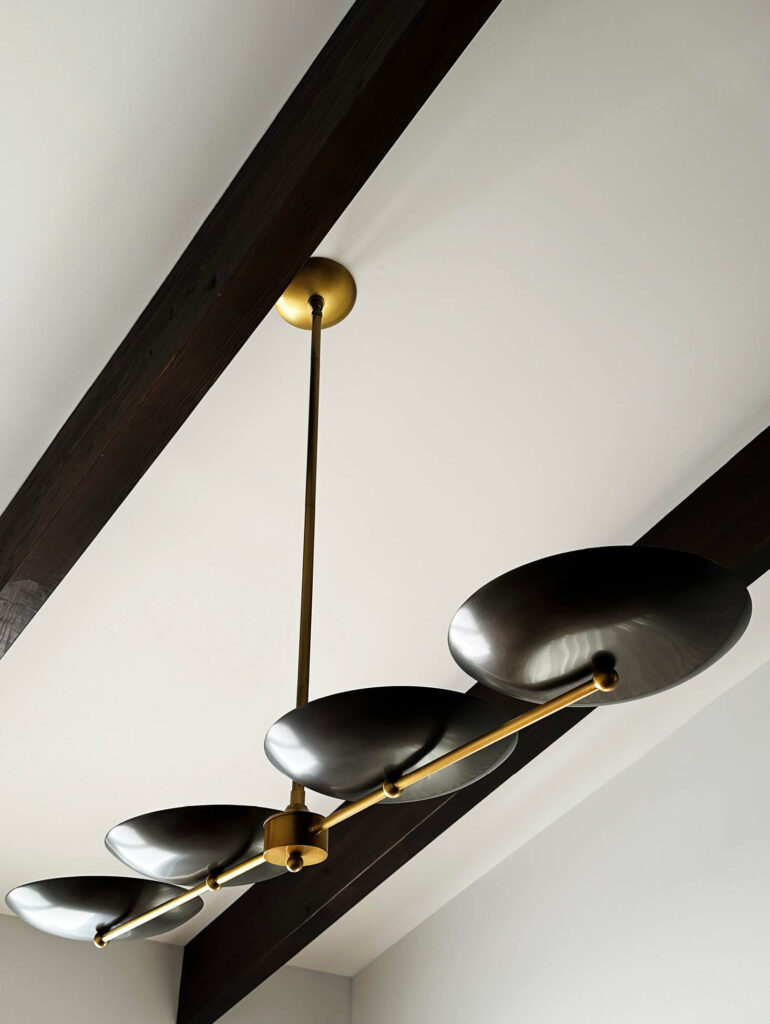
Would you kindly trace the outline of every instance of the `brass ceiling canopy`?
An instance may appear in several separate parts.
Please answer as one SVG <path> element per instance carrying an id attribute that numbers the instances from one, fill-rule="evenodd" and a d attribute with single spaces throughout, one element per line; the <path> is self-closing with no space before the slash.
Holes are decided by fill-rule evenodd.
<path id="1" fill-rule="evenodd" d="M 355 304 L 356 285 L 348 269 L 332 260 L 315 257 L 301 270 L 275 308 L 287 322 L 311 332 L 307 462 L 296 706 L 269 729 L 265 743 L 267 757 L 292 780 L 290 802 L 282 813 L 261 806 L 219 805 L 176 808 L 142 815 L 114 827 L 106 838 L 108 850 L 146 878 L 76 878 L 50 879 L 17 887 L 5 897 L 9 907 L 29 924 L 57 935 L 91 941 L 102 949 L 115 939 L 159 934 L 189 919 L 202 907 L 201 897 L 231 884 L 250 884 L 286 870 L 293 873 L 327 859 L 330 829 L 379 802 L 436 798 L 476 781 L 512 754 L 519 731 L 575 703 L 603 704 L 649 696 L 686 680 L 716 660 L 738 640 L 749 621 L 752 605 L 745 585 L 734 574 L 693 554 L 634 546 L 599 548 L 553 556 L 511 571 L 481 588 L 459 609 L 450 626 L 449 647 L 456 661 L 474 680 L 533 703 L 527 711 L 509 720 L 491 704 L 466 694 L 425 687 L 391 687 L 348 691 L 308 703 L 313 585 L 321 329 L 344 320 Z M 325 817 L 307 809 L 305 787 L 349 801 Z"/>
<path id="2" fill-rule="evenodd" d="M 338 324 L 351 312 L 357 297 L 356 284 L 350 272 L 341 264 L 331 259 L 322 257 L 312 257 L 294 279 L 277 303 L 275 308 L 283 319 L 294 326 L 306 330 L 311 330 L 313 313 L 311 301 L 315 295 L 323 298 L 323 327 L 327 328 Z"/>

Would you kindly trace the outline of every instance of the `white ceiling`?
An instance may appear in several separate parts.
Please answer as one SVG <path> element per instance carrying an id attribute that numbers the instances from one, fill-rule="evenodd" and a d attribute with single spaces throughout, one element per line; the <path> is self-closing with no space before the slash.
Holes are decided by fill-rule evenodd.
<path id="1" fill-rule="evenodd" d="M 0 390 L 0 507 L 5 507 L 51 439 L 124 337 L 348 8 L 351 0 L 265 0 L 202 2 L 183 0 L 36 0 L 6 0 L 0 6 L 0 199 L 2 304 L 0 318 L 3 365 Z"/>
<path id="2" fill-rule="evenodd" d="M 317 695 L 360 686 L 407 683 L 465 688 L 469 683 L 448 656 L 444 634 L 453 611 L 482 582 L 517 564 L 565 548 L 634 540 L 768 423 L 770 409 L 768 123 L 770 11 L 760 3 L 509 2 L 502 5 L 353 203 L 321 250 L 348 263 L 360 284 L 357 308 L 326 337 L 323 373 L 312 691 Z M 0 889 L 35 877 L 116 869 L 100 840 L 111 824 L 146 809 L 210 801 L 284 803 L 287 786 L 261 755 L 262 734 L 292 702 L 299 598 L 308 340 L 272 315 L 263 325 L 1 663 L 0 806 L 3 819 Z M 13 197 L 4 254 L 13 288 L 0 313 L 0 340 L 13 371 L 3 376 L 1 475 L 6 500 L 132 322 L 340 16 L 345 4 L 286 4 L 145 5 L 51 5 L 36 17 L 18 2 L 1 15 L 8 164 L 0 166 L 0 195 Z M 538 765 L 475 811 L 514 807 L 501 857 L 770 655 L 770 591 L 755 587 L 756 627 L 728 661 L 668 698 L 596 714 Z M 430 879 L 422 855 L 317 942 L 299 962 L 352 973 L 489 866 L 458 867 L 453 838 L 469 827 L 464 821 L 430 849 Z"/>

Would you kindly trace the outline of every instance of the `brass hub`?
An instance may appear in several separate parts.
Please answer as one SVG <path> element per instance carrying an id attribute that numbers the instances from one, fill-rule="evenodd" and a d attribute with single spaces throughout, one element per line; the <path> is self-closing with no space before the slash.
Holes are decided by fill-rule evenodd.
<path id="1" fill-rule="evenodd" d="M 307 866 L 315 865 L 324 861 L 328 854 L 328 831 L 314 833 L 312 829 L 324 820 L 322 815 L 305 810 L 288 810 L 267 819 L 264 826 L 264 858 L 269 863 L 285 867 L 292 872 L 296 872 Z"/>
<path id="2" fill-rule="evenodd" d="M 356 300 L 356 284 L 350 272 L 341 264 L 328 258 L 312 257 L 299 272 L 276 304 L 276 310 L 288 323 L 303 329 L 310 330 L 312 326 L 312 314 L 310 299 L 317 294 L 323 299 L 323 327 L 327 328 L 338 323 L 348 315 Z"/>

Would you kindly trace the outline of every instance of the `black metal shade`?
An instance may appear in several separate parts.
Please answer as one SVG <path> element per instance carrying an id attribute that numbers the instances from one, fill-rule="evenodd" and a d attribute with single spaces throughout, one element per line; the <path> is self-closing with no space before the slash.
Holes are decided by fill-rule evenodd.
<path id="1" fill-rule="evenodd" d="M 270 808 L 240 805 L 203 805 L 166 809 L 137 816 L 113 827 L 105 838 L 106 847 L 128 867 L 149 878 L 186 886 L 198 885 L 210 874 L 215 874 L 263 852 L 263 822 L 278 811 Z M 227 883 L 232 886 L 252 884 L 283 873 L 283 869 L 264 863 Z"/>
<path id="2" fill-rule="evenodd" d="M 84 941 L 93 941 L 96 932 L 102 933 L 124 921 L 144 913 L 183 892 L 179 887 L 138 878 L 103 876 L 80 876 L 48 879 L 19 886 L 7 894 L 5 903 L 23 920 L 34 927 L 57 936 Z M 204 906 L 200 897 L 194 899 L 130 931 L 119 938 L 146 938 L 164 933 L 191 919 Z"/>
<path id="3" fill-rule="evenodd" d="M 286 714 L 273 725 L 265 738 L 265 751 L 272 764 L 290 778 L 315 791 L 344 800 L 354 800 L 381 786 L 386 779 L 393 779 L 502 724 L 508 716 L 485 701 L 458 692 L 422 687 L 394 686 L 349 691 L 315 700 Z M 427 799 L 451 793 L 479 779 L 500 764 L 513 751 L 517 736 L 512 736 L 405 790 L 398 802 Z"/>
<path id="4" fill-rule="evenodd" d="M 484 684 L 519 698 L 541 703 L 590 678 L 595 668 L 615 667 L 621 679 L 616 689 L 581 701 L 585 705 L 603 705 L 645 697 L 679 684 L 713 663 L 739 639 L 750 620 L 751 602 L 746 586 L 737 576 L 712 562 L 692 554 L 656 548 L 631 546 L 588 549 L 548 557 L 508 572 L 479 589 L 456 613 L 449 628 L 449 647 L 454 658 L 466 672 Z"/>

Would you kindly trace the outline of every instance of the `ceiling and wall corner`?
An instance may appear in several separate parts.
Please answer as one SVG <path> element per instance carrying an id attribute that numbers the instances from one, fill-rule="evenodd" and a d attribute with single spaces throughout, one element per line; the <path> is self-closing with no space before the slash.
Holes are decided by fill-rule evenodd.
<path id="1" fill-rule="evenodd" d="M 770 666 L 764 665 L 741 685 L 730 690 L 647 755 L 527 843 L 521 849 L 442 908 L 365 969 L 354 979 L 353 1024 L 416 1024 L 425 1020 L 493 1024 L 512 1006 L 516 1015 L 545 1024 L 563 1024 L 566 1006 L 573 1024 L 617 1021 L 644 1024 L 651 1019 L 689 1024 L 765 1021 L 767 1014 L 766 964 L 768 945 L 765 923 L 770 887 L 766 867 L 770 853 L 770 820 L 766 812 L 766 782 L 770 768 L 765 722 L 770 709 Z"/>
<path id="2" fill-rule="evenodd" d="M 272 1024 L 299 1024 L 303 1021 L 313 1024 L 352 1024 L 352 982 L 350 978 L 327 972 L 320 972 L 285 966 L 236 1006 L 221 1017 L 223 1024 L 252 1024 L 257 1021 L 268 1021 Z"/>
<path id="3" fill-rule="evenodd" d="M 359 283 L 357 310 L 324 343 L 312 694 L 393 682 L 467 688 L 445 649 L 446 627 L 457 605 L 480 584 L 517 564 L 561 549 L 633 541 L 768 423 L 769 317 L 765 284 L 770 255 L 767 9 L 756 2 L 503 4 L 392 150 L 321 249 L 350 265 Z M 285 785 L 262 757 L 262 735 L 292 702 L 299 589 L 307 368 L 307 340 L 274 316 L 264 323 L 18 641 L 0 666 L 5 703 L 0 728 L 0 803 L 11 844 L 0 853 L 0 887 L 51 875 L 122 870 L 100 846 L 103 833 L 123 818 L 158 807 L 207 802 L 285 803 Z M 5 8 L 2 38 L 8 160 L 0 170 L 9 299 L 0 312 L 7 363 L 0 417 L 5 502 L 122 337 L 348 5 L 236 5 L 138 4 L 114 8 L 86 2 L 77 7 Z M 755 624 L 739 648 L 694 684 L 644 704 L 597 712 L 307 949 L 296 963 L 353 974 L 494 865 L 769 657 L 770 590 L 764 579 L 753 586 Z M 475 863 L 461 853 L 476 825 L 502 812 L 512 821 L 496 852 Z M 120 190 L 105 196 L 102 181 L 116 164 L 126 169 Z M 208 919 L 203 914 L 170 941 L 184 942 Z M 201 103 L 211 129 L 201 143 Z M 57 282 L 56 301 L 38 301 Z"/>
<path id="4" fill-rule="evenodd" d="M 79 1024 L 85 1019 L 104 1019 L 113 1024 L 168 1024 L 175 1020 L 182 950 L 169 944 L 146 942 L 116 942 L 108 955 L 97 955 L 90 944 L 66 942 L 34 930 L 21 921 L 6 915 L 0 917 L 0 1015 L 3 1021 L 30 1024 Z M 227 1024 L 245 1024 L 259 1020 L 270 1020 L 274 1024 L 295 1024 L 303 1020 L 318 1024 L 350 1024 L 352 1008 L 352 984 L 350 978 L 291 967 L 280 970 L 221 1019 Z"/>
<path id="5" fill-rule="evenodd" d="M 85 1019 L 107 1019 L 113 1024 L 167 1024 L 174 1020 L 182 951 L 167 944 L 145 942 L 116 944 L 114 957 L 95 957 L 92 945 L 65 941 L 33 929 L 15 917 L 4 915 L 0 919 L 0 1017 L 9 1023 L 26 1022 L 30 1024 L 78 1024 Z"/>

